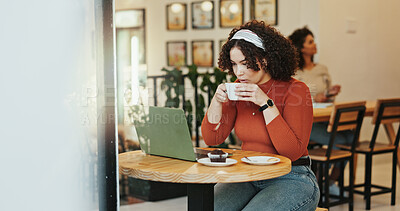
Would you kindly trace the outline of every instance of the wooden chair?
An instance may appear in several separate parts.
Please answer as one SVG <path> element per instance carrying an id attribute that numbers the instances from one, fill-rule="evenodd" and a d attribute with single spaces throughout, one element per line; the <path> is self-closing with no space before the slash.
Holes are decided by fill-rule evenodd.
<path id="1" fill-rule="evenodd" d="M 396 179 L 396 175 L 397 153 L 399 141 L 400 133 L 400 124 L 394 143 L 390 143 L 386 144 L 382 143 L 377 143 L 376 141 L 379 130 L 381 124 L 385 124 L 389 123 L 400 122 L 400 98 L 396 99 L 382 99 L 377 101 L 376 109 L 375 109 L 372 123 L 375 124 L 374 130 L 370 141 L 365 141 L 361 142 L 356 146 L 355 151 L 357 153 L 364 154 L 366 159 L 365 166 L 365 178 L 364 183 L 360 184 L 354 185 L 355 188 L 360 187 L 364 187 L 364 191 L 354 190 L 355 193 L 364 195 L 366 202 L 366 209 L 370 210 L 371 196 L 374 195 L 387 193 L 391 193 L 391 205 L 395 205 Z M 392 184 L 390 188 L 378 185 L 371 184 L 372 170 L 372 159 L 373 155 L 382 154 L 385 153 L 393 153 L 392 168 Z M 346 150 L 351 150 L 351 146 L 341 145 L 336 145 L 340 148 Z M 371 188 L 376 188 L 380 190 L 371 192 Z"/>
<path id="2" fill-rule="evenodd" d="M 330 134 L 330 140 L 327 148 L 318 148 L 309 150 L 309 154 L 312 160 L 312 167 L 314 171 L 319 170 L 316 172 L 321 193 L 320 196 L 320 206 L 327 208 L 340 204 L 347 203 L 349 204 L 349 210 L 353 210 L 353 180 L 352 180 L 354 173 L 354 151 L 348 152 L 350 151 L 332 149 L 334 144 L 335 139 L 337 132 L 347 130 L 353 130 L 354 132 L 353 144 L 351 149 L 354 150 L 356 143 L 358 140 L 361 127 L 365 111 L 365 101 L 358 102 L 335 104 L 333 108 L 327 130 Z M 340 194 L 339 196 L 331 195 L 329 192 L 329 174 L 330 164 L 340 163 L 341 172 L 339 180 Z M 344 196 L 344 187 L 343 183 L 345 162 L 350 162 L 349 181 L 349 193 L 347 197 Z M 335 201 L 330 201 L 330 198 L 335 198 Z"/>

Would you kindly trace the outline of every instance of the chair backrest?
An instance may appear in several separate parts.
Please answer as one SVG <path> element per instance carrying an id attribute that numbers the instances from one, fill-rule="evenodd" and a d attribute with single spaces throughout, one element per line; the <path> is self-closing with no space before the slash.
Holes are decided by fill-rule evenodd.
<path id="1" fill-rule="evenodd" d="M 400 122 L 400 98 L 393 98 L 389 99 L 378 99 L 377 102 L 373 116 L 372 123 L 375 124 L 374 132 L 373 133 L 370 144 L 370 149 L 374 148 L 375 143 L 379 130 L 381 124 L 389 124 L 397 122 Z M 400 131 L 400 125 L 399 128 L 397 132 L 398 133 L 395 141 L 395 145 L 398 146 L 398 139 Z"/>
<path id="2" fill-rule="evenodd" d="M 347 130 L 356 129 L 357 125 L 356 121 L 359 113 L 361 109 L 363 106 L 365 111 L 365 107 L 366 101 L 357 101 L 359 102 L 339 103 L 335 103 L 331 114 L 329 123 L 327 129 L 328 132 L 332 132 L 333 126 L 336 120 L 338 124 L 336 131 L 342 131 Z M 360 108 L 360 109 L 353 109 L 355 108 Z M 341 111 L 340 113 L 337 111 Z M 338 118 L 337 120 L 335 119 Z"/>
<path id="3" fill-rule="evenodd" d="M 328 151 L 327 149 L 326 155 L 329 159 L 333 145 L 337 132 L 347 130 L 354 130 L 354 137 L 352 143 L 351 151 L 354 152 L 356 142 L 358 141 L 359 136 L 361 127 L 366 109 L 365 105 L 367 101 L 356 101 L 358 102 L 340 103 L 335 103 L 333 109 L 328 126 L 327 131 L 331 133 L 330 141 L 328 147 Z"/>

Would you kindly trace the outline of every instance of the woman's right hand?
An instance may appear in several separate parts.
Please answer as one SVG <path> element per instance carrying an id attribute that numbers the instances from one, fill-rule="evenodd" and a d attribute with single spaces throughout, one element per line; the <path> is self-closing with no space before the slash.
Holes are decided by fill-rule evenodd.
<path id="1" fill-rule="evenodd" d="M 228 98 L 227 91 L 226 87 L 224 83 L 223 83 L 219 85 L 218 86 L 213 98 L 218 102 L 220 103 L 224 103 L 228 101 Z"/>

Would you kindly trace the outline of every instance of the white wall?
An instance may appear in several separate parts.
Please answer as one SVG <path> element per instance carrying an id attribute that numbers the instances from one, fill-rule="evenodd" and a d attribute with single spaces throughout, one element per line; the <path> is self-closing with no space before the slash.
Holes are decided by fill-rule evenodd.
<path id="1" fill-rule="evenodd" d="M 327 65 L 334 81 L 342 85 L 342 93 L 338 96 L 338 100 L 375 100 L 376 98 L 393 97 L 400 97 L 400 61 L 399 56 L 400 44 L 399 40 L 400 34 L 400 14 L 398 10 L 400 7 L 400 1 L 396 0 L 388 0 L 384 1 L 374 0 L 337 0 L 335 1 L 321 1 L 320 12 L 320 39 L 319 52 L 322 64 Z M 354 20 L 357 29 L 355 33 L 346 33 L 346 20 Z"/>
<path id="2" fill-rule="evenodd" d="M 400 35 L 400 14 L 398 10 L 400 7 L 400 1 L 396 0 L 388 0 L 384 1 L 374 0 L 336 0 L 334 1 L 320 1 L 320 41 L 319 50 L 320 62 L 328 66 L 331 75 L 334 83 L 338 83 L 342 85 L 342 91 L 336 100 L 341 101 L 366 100 L 375 100 L 379 98 L 396 97 L 400 97 L 400 61 L 399 57 L 400 43 L 399 39 Z M 369 117 L 364 120 L 361 136 L 362 139 L 367 139 L 371 137 L 372 131 L 371 118 Z M 356 29 L 355 33 L 346 33 L 348 20 L 352 20 Z M 379 135 L 382 142 L 388 143 L 383 129 Z"/>
<path id="3" fill-rule="evenodd" d="M 183 0 L 179 1 L 173 0 L 116 0 L 116 10 L 135 8 L 146 8 L 146 43 L 147 53 L 148 75 L 161 75 L 161 67 L 166 67 L 166 41 L 180 40 L 187 41 L 188 59 L 188 63 L 191 64 L 191 41 L 201 39 L 214 40 L 214 58 L 215 66 L 217 66 L 218 53 L 219 49 L 219 41 L 228 37 L 231 28 L 219 28 L 219 16 L 218 12 L 219 6 L 219 0 L 214 0 L 214 29 L 193 30 L 191 24 L 191 3 L 198 0 Z M 302 27 L 307 24 L 313 30 L 318 33 L 319 22 L 318 18 L 318 10 L 319 0 L 303 0 L 299 1 L 285 0 L 280 0 L 278 7 L 278 24 L 277 28 L 285 35 L 289 35 L 295 28 Z M 174 2 L 181 2 L 187 4 L 187 30 L 181 31 L 168 31 L 166 28 L 166 5 Z M 250 19 L 250 0 L 244 0 L 244 20 L 247 21 Z M 200 67 L 199 71 L 205 71 L 206 69 Z"/>

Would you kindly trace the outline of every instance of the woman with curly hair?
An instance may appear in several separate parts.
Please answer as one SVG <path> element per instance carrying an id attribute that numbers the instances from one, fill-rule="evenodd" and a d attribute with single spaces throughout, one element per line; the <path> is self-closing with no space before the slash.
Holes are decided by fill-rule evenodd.
<path id="1" fill-rule="evenodd" d="M 238 100 L 234 101 L 228 99 L 226 85 L 220 83 L 201 125 L 202 134 L 207 145 L 217 145 L 222 143 L 234 127 L 237 136 L 242 142 L 242 149 L 282 155 L 292 160 L 292 169 L 289 174 L 273 179 L 250 182 L 227 184 L 217 184 L 214 189 L 215 210 L 315 210 L 319 200 L 319 191 L 315 176 L 311 170 L 307 147 L 313 119 L 312 103 L 308 87 L 304 83 L 292 78 L 297 67 L 296 52 L 290 42 L 275 29 L 260 22 L 253 20 L 231 31 L 227 42 L 223 45 L 218 64 L 220 68 L 236 75 L 238 84 L 235 90 Z"/>

